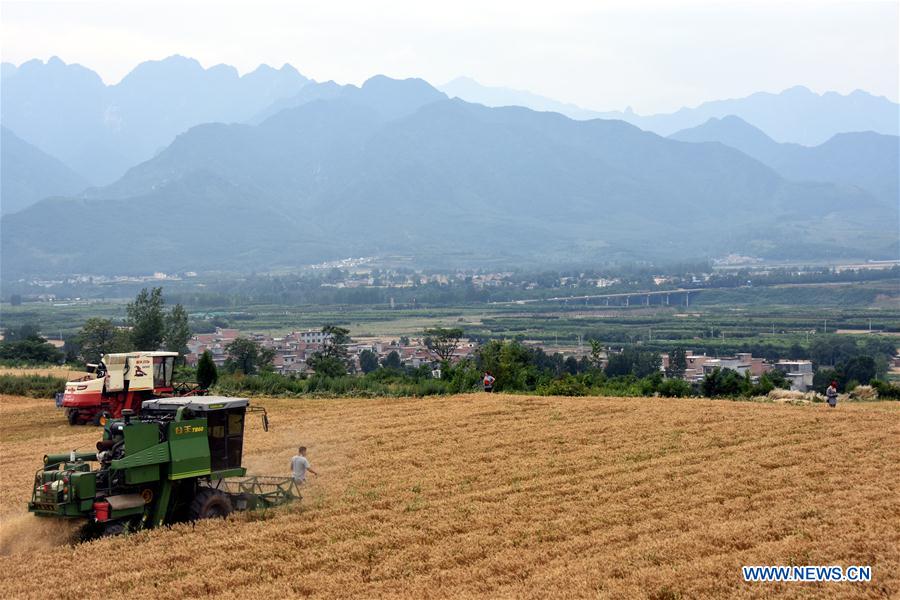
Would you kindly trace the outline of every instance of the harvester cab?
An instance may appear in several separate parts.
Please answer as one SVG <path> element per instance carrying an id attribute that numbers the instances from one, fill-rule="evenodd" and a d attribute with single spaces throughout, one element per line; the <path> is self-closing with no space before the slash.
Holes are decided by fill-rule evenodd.
<path id="1" fill-rule="evenodd" d="M 269 427 L 264 409 L 250 407 L 247 398 L 195 397 L 190 398 L 163 398 L 145 401 L 139 416 L 128 409 L 123 409 L 121 418 L 106 422 L 96 452 L 74 452 L 44 456 L 44 465 L 35 475 L 33 494 L 27 508 L 36 515 L 83 519 L 87 522 L 86 536 L 109 535 L 123 531 L 156 527 L 174 522 L 229 515 L 231 511 L 273 506 L 299 498 L 293 479 L 260 476 L 248 477 L 242 464 L 246 413 L 262 411 L 264 429 Z"/>
<path id="2" fill-rule="evenodd" d="M 149 399 L 172 396 L 188 396 L 206 393 L 198 388 L 181 388 L 173 382 L 175 360 L 179 354 L 175 352 L 154 351 L 105 354 L 99 363 L 87 365 L 88 375 L 66 383 L 65 391 L 59 405 L 65 409 L 69 424 L 99 423 L 102 415 L 106 414 L 115 418 L 121 417 L 123 410 L 130 410 L 136 413 L 140 412 L 142 402 Z"/>

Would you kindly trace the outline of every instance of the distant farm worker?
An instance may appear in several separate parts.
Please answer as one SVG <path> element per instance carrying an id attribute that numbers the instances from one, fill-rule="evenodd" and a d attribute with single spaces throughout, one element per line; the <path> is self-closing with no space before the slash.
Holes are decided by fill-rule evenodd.
<path id="1" fill-rule="evenodd" d="M 826 392 L 827 403 L 831 408 L 835 408 L 836 406 L 838 394 L 836 381 L 832 381 Z"/>
<path id="2" fill-rule="evenodd" d="M 304 483 L 306 480 L 306 472 L 308 471 L 318 477 L 318 473 L 312 469 L 309 461 L 306 456 L 307 449 L 304 445 L 298 448 L 298 454 L 291 458 L 291 465 L 292 477 L 295 483 L 300 484 Z"/>
<path id="3" fill-rule="evenodd" d="M 484 391 L 489 393 L 493 391 L 494 384 L 496 380 L 494 376 L 488 371 L 486 371 L 483 378 L 483 383 Z"/>

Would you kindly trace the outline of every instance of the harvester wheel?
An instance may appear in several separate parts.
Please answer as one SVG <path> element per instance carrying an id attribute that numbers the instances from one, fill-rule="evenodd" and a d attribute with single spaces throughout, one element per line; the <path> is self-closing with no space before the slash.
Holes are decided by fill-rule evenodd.
<path id="1" fill-rule="evenodd" d="M 78 411 L 74 409 L 67 409 L 66 413 L 66 417 L 69 425 L 74 425 L 78 424 Z"/>
<path id="2" fill-rule="evenodd" d="M 196 495 L 193 500 L 190 507 L 190 519 L 194 520 L 208 518 L 226 518 L 233 510 L 233 506 L 229 498 L 221 491 L 209 488 L 201 488 Z"/>
<path id="3" fill-rule="evenodd" d="M 111 537 L 115 536 L 120 535 L 125 532 L 126 528 L 125 523 L 121 522 L 115 522 L 107 523 L 103 528 L 100 537 Z"/>

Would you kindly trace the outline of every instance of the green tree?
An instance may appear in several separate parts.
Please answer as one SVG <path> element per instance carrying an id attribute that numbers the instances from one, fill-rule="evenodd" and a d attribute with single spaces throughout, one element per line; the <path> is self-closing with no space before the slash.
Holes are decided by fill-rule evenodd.
<path id="1" fill-rule="evenodd" d="M 377 354 L 369 349 L 365 349 L 360 353 L 359 358 L 360 367 L 363 373 L 367 374 L 378 369 L 379 365 Z"/>
<path id="2" fill-rule="evenodd" d="M 591 347 L 590 356 L 590 363 L 593 369 L 601 369 L 606 358 L 606 353 L 603 347 L 599 341 L 591 338 L 590 343 Z"/>
<path id="3" fill-rule="evenodd" d="M 605 371 L 607 376 L 611 377 L 628 375 L 630 374 L 640 378 L 646 377 L 652 375 L 660 370 L 661 362 L 661 357 L 658 352 L 641 350 L 633 348 L 626 348 L 620 353 L 610 355 L 607 366 Z"/>
<path id="4" fill-rule="evenodd" d="M 116 327 L 111 320 L 97 317 L 92 317 L 85 321 L 77 337 L 77 344 L 80 348 L 79 358 L 86 363 L 97 363 L 103 355 L 116 352 L 126 352 L 131 349 L 130 340 L 130 334 Z"/>
<path id="5" fill-rule="evenodd" d="M 735 397 L 743 395 L 749 392 L 749 377 L 743 377 L 737 372 L 731 369 L 716 367 L 709 373 L 704 378 L 701 384 L 701 388 L 703 395 L 711 398 L 718 397 Z"/>
<path id="6" fill-rule="evenodd" d="M 167 350 L 177 352 L 182 355 L 187 354 L 187 343 L 191 336 L 191 332 L 188 321 L 188 315 L 181 304 L 176 304 L 170 311 L 166 317 L 165 326 L 164 345 Z"/>
<path id="7" fill-rule="evenodd" d="M 844 386 L 851 381 L 855 381 L 859 384 L 867 386 L 876 375 L 876 367 L 875 360 L 869 356 L 859 356 L 849 360 L 844 364 L 840 366 L 839 370 L 842 374 L 842 382 Z"/>
<path id="8" fill-rule="evenodd" d="M 126 306 L 127 322 L 131 329 L 132 346 L 137 350 L 144 351 L 153 351 L 159 349 L 164 340 L 166 332 L 165 316 L 163 311 L 164 303 L 161 286 L 148 291 L 146 287 L 136 296 L 135 300 Z"/>
<path id="9" fill-rule="evenodd" d="M 205 350 L 198 360 L 197 369 L 197 381 L 200 387 L 204 389 L 209 389 L 218 381 L 218 371 L 211 354 L 208 350 Z"/>
<path id="10" fill-rule="evenodd" d="M 30 324 L 25 324 L 9 336 L 13 339 L 6 338 L 0 344 L 0 360 L 5 360 L 17 362 L 38 363 L 45 364 L 49 363 L 58 364 L 63 360 L 64 354 L 45 340 L 38 332 L 37 326 Z"/>
<path id="11" fill-rule="evenodd" d="M 4 333 L 4 340 L 10 342 L 28 340 L 36 341 L 45 339 L 40 334 L 40 327 L 36 324 L 31 322 L 27 322 L 15 329 L 6 329 Z"/>
<path id="12" fill-rule="evenodd" d="M 312 354 L 307 363 L 317 374 L 329 377 L 335 377 L 346 375 L 348 370 L 348 351 L 347 347 L 350 342 L 349 330 L 335 325 L 327 325 L 321 330 L 326 336 L 321 350 Z"/>
<path id="13" fill-rule="evenodd" d="M 399 371 L 402 367 L 402 363 L 400 355 L 397 351 L 391 351 L 388 355 L 383 358 L 381 364 L 386 369 L 398 370 Z"/>
<path id="14" fill-rule="evenodd" d="M 669 364 L 666 370 L 666 376 L 670 378 L 682 378 L 687 368 L 686 350 L 682 347 L 675 347 L 669 355 Z"/>
<path id="15" fill-rule="evenodd" d="M 458 328 L 431 328 L 424 331 L 424 344 L 435 357 L 442 361 L 448 361 L 456 350 L 463 335 L 463 331 Z"/>
<path id="16" fill-rule="evenodd" d="M 261 370 L 270 370 L 274 355 L 274 351 L 260 346 L 257 342 L 246 338 L 238 337 L 225 347 L 227 357 L 225 367 L 228 372 L 240 372 L 246 375 L 252 375 Z"/>

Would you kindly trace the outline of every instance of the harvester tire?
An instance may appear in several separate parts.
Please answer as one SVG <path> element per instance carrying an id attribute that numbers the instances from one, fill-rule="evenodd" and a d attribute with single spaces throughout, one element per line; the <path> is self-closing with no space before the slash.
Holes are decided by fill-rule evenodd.
<path id="1" fill-rule="evenodd" d="M 112 522 L 105 524 L 100 534 L 100 537 L 110 537 L 117 536 L 123 534 L 126 530 L 126 523 L 119 521 L 121 522 Z"/>
<path id="2" fill-rule="evenodd" d="M 78 424 L 78 411 L 74 409 L 67 409 L 66 413 L 66 417 L 69 425 L 74 425 Z"/>
<path id="3" fill-rule="evenodd" d="M 195 520 L 209 518 L 226 518 L 233 510 L 233 506 L 229 498 L 221 491 L 209 488 L 201 488 L 194 498 L 190 506 L 189 514 L 191 520 Z"/>

